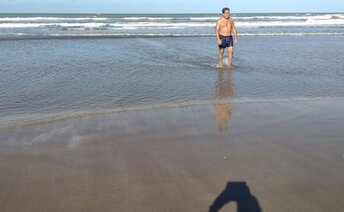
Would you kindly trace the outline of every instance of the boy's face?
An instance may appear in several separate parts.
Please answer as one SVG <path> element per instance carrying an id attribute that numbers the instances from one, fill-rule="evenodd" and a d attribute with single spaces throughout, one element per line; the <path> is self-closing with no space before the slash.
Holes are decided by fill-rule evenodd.
<path id="1" fill-rule="evenodd" d="M 229 19 L 230 15 L 230 11 L 229 10 L 225 10 L 225 13 L 224 11 L 223 16 L 227 19 Z"/>

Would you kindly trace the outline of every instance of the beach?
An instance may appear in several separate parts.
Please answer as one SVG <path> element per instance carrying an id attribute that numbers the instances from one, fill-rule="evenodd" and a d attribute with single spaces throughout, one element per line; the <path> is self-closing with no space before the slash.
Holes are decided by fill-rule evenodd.
<path id="1" fill-rule="evenodd" d="M 237 196 L 240 204 L 249 202 L 250 196 L 254 196 L 261 211 L 341 211 L 343 205 L 344 153 L 343 131 L 344 123 L 343 99 L 330 99 L 328 100 L 303 100 L 280 102 L 242 103 L 222 102 L 220 106 L 216 103 L 209 105 L 125 112 L 96 116 L 57 122 L 41 126 L 34 126 L 0 133 L 1 157 L 0 195 L 2 211 L 91 211 L 95 210 L 108 211 L 208 211 L 212 204 L 224 211 L 236 211 L 238 200 L 215 201 L 224 191 L 224 197 Z M 225 108 L 219 113 L 219 107 Z"/>
<path id="2" fill-rule="evenodd" d="M 239 43 L 235 43 L 233 67 L 217 68 L 218 47 L 214 33 L 215 22 L 220 14 L 0 14 L 0 211 L 210 211 L 342 211 L 344 191 L 344 77 L 343 73 L 344 37 L 344 13 L 241 13 L 233 15 L 239 34 Z M 224 62 L 228 59 L 226 51 Z"/>

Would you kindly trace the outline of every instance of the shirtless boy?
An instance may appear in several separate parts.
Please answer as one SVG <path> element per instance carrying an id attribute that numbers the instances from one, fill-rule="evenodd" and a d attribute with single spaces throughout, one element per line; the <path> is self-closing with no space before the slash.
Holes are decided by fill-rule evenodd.
<path id="1" fill-rule="evenodd" d="M 237 43 L 238 41 L 237 31 L 233 21 L 230 17 L 230 12 L 229 8 L 223 8 L 222 11 L 222 16 L 217 20 L 215 33 L 216 33 L 217 42 L 219 47 L 218 63 L 218 67 L 222 67 L 223 55 L 224 55 L 224 51 L 228 46 L 228 65 L 231 66 L 232 64 L 233 52 L 234 54 L 233 45 L 233 41 L 232 32 L 234 35 L 234 42 Z"/>

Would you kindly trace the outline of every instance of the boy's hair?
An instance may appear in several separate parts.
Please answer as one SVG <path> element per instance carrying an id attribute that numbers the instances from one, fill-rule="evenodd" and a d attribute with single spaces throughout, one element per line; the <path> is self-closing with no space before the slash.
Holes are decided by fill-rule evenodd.
<path id="1" fill-rule="evenodd" d="M 230 11 L 230 9 L 226 7 L 222 9 L 222 14 L 224 14 L 226 10 Z"/>

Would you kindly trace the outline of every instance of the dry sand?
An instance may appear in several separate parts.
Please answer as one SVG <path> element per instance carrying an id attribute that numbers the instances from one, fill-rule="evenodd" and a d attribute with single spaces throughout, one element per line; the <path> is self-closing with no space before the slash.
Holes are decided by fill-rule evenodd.
<path id="1" fill-rule="evenodd" d="M 130 112 L 123 112 L 64 121 L 0 132 L 0 211 L 165 211 L 208 211 L 212 204 L 212 211 L 234 211 L 238 208 L 254 211 L 344 211 L 344 100 L 339 99 L 279 102 L 245 103 L 225 103 L 209 105 Z"/>

